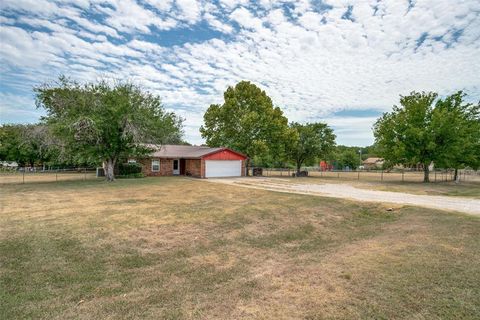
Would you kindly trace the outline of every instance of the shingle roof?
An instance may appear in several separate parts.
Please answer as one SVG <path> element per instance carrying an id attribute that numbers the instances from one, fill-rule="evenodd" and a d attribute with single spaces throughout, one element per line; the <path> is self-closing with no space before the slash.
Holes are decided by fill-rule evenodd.
<path id="1" fill-rule="evenodd" d="M 159 146 L 155 145 L 148 145 L 152 148 L 157 150 L 151 154 L 152 157 L 167 158 L 200 158 L 205 155 L 219 151 L 225 149 L 220 147 L 214 148 L 203 146 L 174 145 L 163 145 Z"/>

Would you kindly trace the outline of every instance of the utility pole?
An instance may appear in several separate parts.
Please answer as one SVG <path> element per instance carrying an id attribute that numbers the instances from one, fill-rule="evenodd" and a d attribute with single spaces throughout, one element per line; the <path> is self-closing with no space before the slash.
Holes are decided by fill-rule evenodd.
<path id="1" fill-rule="evenodd" d="M 359 166 L 363 165 L 362 164 L 362 149 L 358 149 L 360 150 L 358 151 L 360 156 L 359 157 L 360 163 L 359 161 Z"/>

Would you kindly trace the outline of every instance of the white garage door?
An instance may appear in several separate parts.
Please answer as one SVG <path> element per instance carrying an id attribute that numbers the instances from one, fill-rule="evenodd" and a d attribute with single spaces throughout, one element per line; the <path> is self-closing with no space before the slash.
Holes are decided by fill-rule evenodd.
<path id="1" fill-rule="evenodd" d="M 205 174 L 207 178 L 212 177 L 228 177 L 241 176 L 241 160 L 205 160 Z"/>

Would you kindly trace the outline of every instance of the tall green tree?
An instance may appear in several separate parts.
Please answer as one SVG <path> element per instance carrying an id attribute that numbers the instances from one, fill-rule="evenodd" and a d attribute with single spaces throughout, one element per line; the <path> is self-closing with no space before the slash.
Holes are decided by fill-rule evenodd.
<path id="1" fill-rule="evenodd" d="M 0 160 L 14 161 L 17 162 L 19 166 L 24 166 L 28 165 L 32 167 L 37 164 L 44 164 L 52 160 L 53 156 L 53 148 L 49 147 L 49 143 L 51 139 L 50 135 L 46 126 L 39 124 L 5 124 L 0 127 Z"/>
<path id="2" fill-rule="evenodd" d="M 311 162 L 321 158 L 325 158 L 334 150 L 335 144 L 335 136 L 332 129 L 326 123 L 311 123 L 301 124 L 294 122 L 290 126 L 296 134 L 296 139 L 289 146 L 288 153 L 292 161 L 294 161 L 296 165 L 297 174 L 299 174 L 303 164 Z"/>
<path id="3" fill-rule="evenodd" d="M 82 84 L 61 77 L 53 86 L 48 84 L 35 88 L 37 106 L 45 109 L 47 113 L 43 120 L 57 137 L 64 142 L 66 152 L 75 154 L 84 161 L 93 161 L 103 164 L 107 181 L 114 181 L 114 166 L 120 158 L 131 156 L 140 156 L 145 155 L 151 151 L 145 144 L 161 144 L 181 140 L 182 132 L 182 119 L 170 112 L 166 112 L 163 108 L 159 97 L 143 90 L 139 87 L 130 83 L 118 83 L 110 86 L 106 81 Z"/>
<path id="4" fill-rule="evenodd" d="M 477 169 L 480 165 L 480 103 L 474 104 L 464 102 L 466 96 L 461 90 L 437 102 L 432 118 L 432 124 L 436 129 L 437 134 L 442 140 L 438 139 L 439 156 L 436 162 L 438 165 L 455 169 L 455 174 L 454 178 L 456 181 L 458 174 L 458 169 L 467 166 Z"/>
<path id="5" fill-rule="evenodd" d="M 285 157 L 286 144 L 292 139 L 287 120 L 280 108 L 274 107 L 271 98 L 262 90 L 255 85 L 247 81 L 241 81 L 233 87 L 228 87 L 224 94 L 224 101 L 222 105 L 212 103 L 204 115 L 204 124 L 200 129 L 201 135 L 206 140 L 206 144 L 213 147 L 224 146 L 237 150 L 247 155 L 251 159 L 262 161 L 269 158 L 279 159 Z"/>
<path id="6" fill-rule="evenodd" d="M 412 92 L 409 96 L 400 96 L 400 106 L 394 106 L 392 112 L 384 113 L 382 117 L 378 119 L 374 126 L 374 134 L 377 146 L 380 148 L 382 155 L 388 163 L 408 165 L 422 164 L 424 169 L 424 182 L 429 182 L 429 166 L 432 161 L 436 160 L 438 147 L 435 142 L 435 129 L 432 125 L 432 121 L 433 104 L 437 97 L 437 93 L 423 93 Z"/>
<path id="7" fill-rule="evenodd" d="M 354 170 L 361 164 L 359 154 L 355 151 L 360 149 L 354 147 L 352 148 L 346 148 L 340 151 L 337 150 L 336 157 L 338 166 L 343 169 L 343 168 L 348 167 Z"/>
<path id="8" fill-rule="evenodd" d="M 374 133 L 377 145 L 382 155 L 389 164 L 415 165 L 421 163 L 424 169 L 424 182 L 429 182 L 429 166 L 432 162 L 437 165 L 457 168 L 461 165 L 468 164 L 475 165 L 478 161 L 478 123 L 479 119 L 478 106 L 467 104 L 463 102 L 464 95 L 460 91 L 444 99 L 437 99 L 437 93 L 413 92 L 408 96 L 400 96 L 400 107 L 394 106 L 393 111 L 385 114 L 374 124 Z"/>

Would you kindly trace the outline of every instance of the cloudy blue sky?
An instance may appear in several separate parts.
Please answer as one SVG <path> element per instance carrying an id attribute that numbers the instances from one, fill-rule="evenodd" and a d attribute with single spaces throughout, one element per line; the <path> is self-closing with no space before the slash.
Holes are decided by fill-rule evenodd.
<path id="1" fill-rule="evenodd" d="M 88 81 L 100 78 L 130 80 L 161 96 L 166 107 L 185 117 L 186 139 L 192 143 L 202 143 L 198 130 L 205 110 L 211 103 L 221 103 L 223 90 L 241 80 L 250 80 L 264 89 L 283 110 L 291 121 L 326 121 L 335 129 L 338 143 L 350 145 L 370 145 L 373 141 L 371 126 L 376 118 L 398 101 L 399 94 L 406 94 L 413 90 L 433 90 L 445 95 L 460 89 L 465 90 L 473 101 L 480 99 L 480 0 L 358 0 L 293 1 L 285 0 L 217 0 L 213 1 L 195 0 L 0 0 L 0 122 L 36 122 L 43 112 L 34 108 L 32 87 L 64 74 L 80 81 Z"/>

